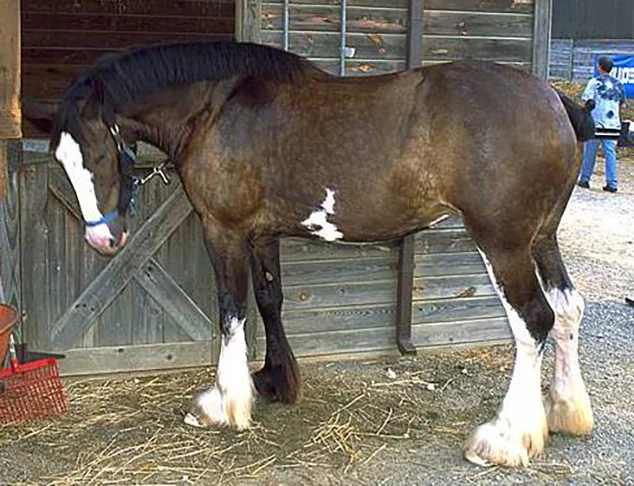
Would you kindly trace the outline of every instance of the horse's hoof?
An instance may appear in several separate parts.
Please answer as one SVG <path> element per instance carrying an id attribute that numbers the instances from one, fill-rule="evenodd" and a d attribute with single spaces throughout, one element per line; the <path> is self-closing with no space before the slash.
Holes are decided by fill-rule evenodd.
<path id="1" fill-rule="evenodd" d="M 225 403 L 222 395 L 218 388 L 214 387 L 198 394 L 193 398 L 190 410 L 185 416 L 184 421 L 187 425 L 199 428 L 208 428 L 229 425 Z"/>
<path id="2" fill-rule="evenodd" d="M 280 402 L 287 404 L 294 404 L 301 400 L 301 380 L 297 365 L 293 360 L 287 363 L 272 367 L 264 367 L 252 375 L 254 385 L 262 400 L 267 403 Z"/>
<path id="3" fill-rule="evenodd" d="M 538 424 L 531 430 L 519 430 L 517 425 L 510 424 L 508 420 L 496 419 L 477 428 L 468 439 L 466 443 L 464 453 L 467 460 L 481 466 L 499 465 L 511 467 L 526 467 L 529 463 L 529 459 L 538 455 L 542 452 L 548 432 L 545 419 L 542 424 Z"/>
<path id="4" fill-rule="evenodd" d="M 250 392 L 233 396 L 226 393 L 223 394 L 216 385 L 210 389 L 195 396 L 193 400 L 189 413 L 184 418 L 185 423 L 192 426 L 200 428 L 205 428 L 229 426 L 234 427 L 239 430 L 243 430 L 250 427 L 251 420 L 252 396 Z"/>
<path id="5" fill-rule="evenodd" d="M 556 432 L 574 435 L 587 435 L 591 433 L 594 425 L 593 415 L 589 397 L 585 388 L 577 393 L 574 399 L 564 399 L 551 389 L 549 396 L 545 397 L 544 403 L 546 411 L 549 430 Z"/>

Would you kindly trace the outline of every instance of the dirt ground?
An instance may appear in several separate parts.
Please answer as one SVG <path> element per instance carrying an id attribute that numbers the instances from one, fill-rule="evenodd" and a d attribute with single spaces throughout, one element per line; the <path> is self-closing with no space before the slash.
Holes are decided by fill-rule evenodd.
<path id="1" fill-rule="evenodd" d="M 593 190 L 576 189 L 560 230 L 560 241 L 568 268 L 588 304 L 582 334 L 582 367 L 594 407 L 596 430 L 587 439 L 552 435 L 546 451 L 525 470 L 475 467 L 462 458 L 461 449 L 465 437 L 474 427 L 492 417 L 505 392 L 514 356 L 510 345 L 410 358 L 392 357 L 363 362 L 337 362 L 302 365 L 305 387 L 303 404 L 296 406 L 258 405 L 253 429 L 240 433 L 224 430 L 204 431 L 191 429 L 182 423 L 183 412 L 193 392 L 211 383 L 214 370 L 199 370 L 171 375 L 69 385 L 70 411 L 56 420 L 18 427 L 0 427 L 0 485 L 197 484 L 326 484 L 385 484 L 527 484 L 634 485 L 634 309 L 623 304 L 625 294 L 634 295 L 634 154 L 619 154 L 619 194 L 602 193 L 601 171 L 592 179 Z M 550 381 L 553 349 L 548 347 L 544 368 L 544 388 Z"/>

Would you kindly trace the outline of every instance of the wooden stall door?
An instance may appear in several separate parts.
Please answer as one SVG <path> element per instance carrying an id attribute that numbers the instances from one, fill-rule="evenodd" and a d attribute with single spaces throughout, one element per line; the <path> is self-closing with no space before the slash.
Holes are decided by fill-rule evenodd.
<path id="1" fill-rule="evenodd" d="M 21 203 L 24 336 L 30 348 L 42 351 L 63 352 L 68 358 L 62 361 L 63 371 L 74 374 L 111 372 L 191 366 L 215 362 L 217 353 L 215 284 L 211 265 L 201 237 L 200 224 L 175 174 L 167 187 L 157 178 L 143 187 L 139 216 L 131 220 L 131 240 L 113 259 L 101 256 L 83 241 L 83 227 L 75 195 L 61 167 L 45 155 L 25 152 L 25 161 L 20 173 L 20 193 Z"/>

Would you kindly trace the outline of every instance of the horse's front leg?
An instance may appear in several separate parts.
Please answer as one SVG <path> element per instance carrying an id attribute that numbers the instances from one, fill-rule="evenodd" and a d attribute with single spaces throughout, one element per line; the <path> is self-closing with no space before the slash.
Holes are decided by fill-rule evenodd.
<path id="1" fill-rule="evenodd" d="M 215 270 L 218 292 L 219 318 L 221 334 L 221 348 L 215 386 L 194 396 L 190 411 L 184 419 L 187 424 L 198 427 L 231 426 L 241 430 L 249 427 L 254 394 L 252 382 L 248 367 L 247 348 L 245 337 L 246 301 L 248 280 L 247 268 L 248 254 L 246 240 L 234 231 L 204 221 L 205 241 Z"/>

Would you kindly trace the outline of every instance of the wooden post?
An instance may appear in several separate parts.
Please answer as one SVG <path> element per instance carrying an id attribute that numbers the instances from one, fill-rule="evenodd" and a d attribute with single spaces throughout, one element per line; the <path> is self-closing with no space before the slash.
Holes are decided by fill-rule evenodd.
<path id="1" fill-rule="evenodd" d="M 237 0 L 236 4 L 235 37 L 237 41 L 246 42 L 261 43 L 261 0 Z"/>
<path id="2" fill-rule="evenodd" d="M 21 138 L 20 94 L 20 0 L 0 0 L 0 7 L 0 200 L 5 198 L 8 192 L 8 140 Z"/>
<path id="3" fill-rule="evenodd" d="M 414 243 L 415 235 L 408 235 L 402 239 L 400 247 L 399 258 L 397 292 L 396 339 L 398 348 L 401 354 L 416 354 L 416 349 L 412 341 L 412 305 L 414 270 Z M 409 11 L 408 45 L 407 58 L 407 69 L 414 69 L 421 66 L 422 48 L 422 40 L 423 0 L 411 0 Z"/>
<path id="4" fill-rule="evenodd" d="M 535 0 L 534 15 L 533 44 L 532 69 L 533 74 L 544 79 L 548 79 L 551 36 L 552 18 L 553 0 Z"/>

